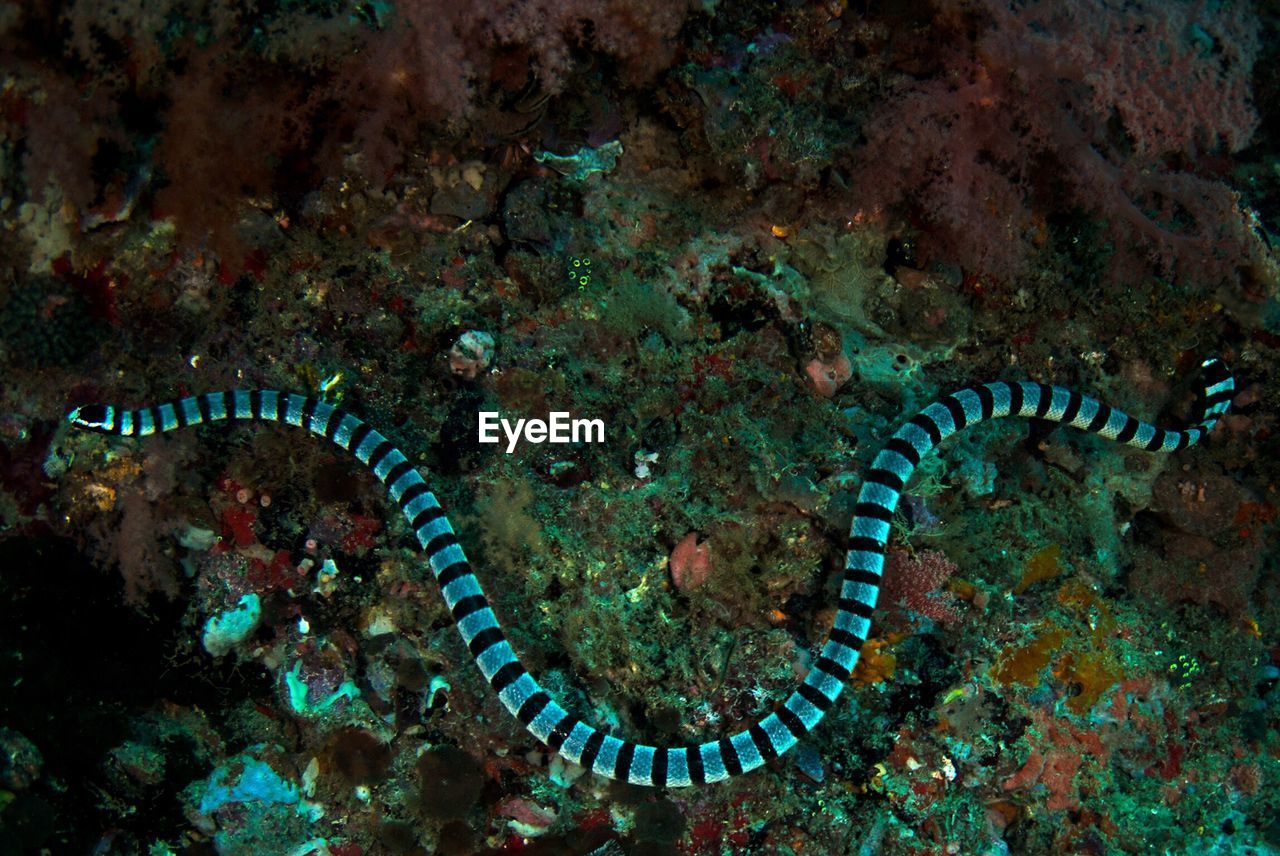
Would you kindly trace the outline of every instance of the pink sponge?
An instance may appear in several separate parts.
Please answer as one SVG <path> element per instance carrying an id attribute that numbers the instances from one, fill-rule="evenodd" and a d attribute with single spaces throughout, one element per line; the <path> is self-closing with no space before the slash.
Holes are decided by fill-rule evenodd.
<path id="1" fill-rule="evenodd" d="M 711 555 L 710 544 L 705 542 L 699 543 L 697 533 L 691 531 L 674 548 L 670 556 L 670 569 L 673 582 L 678 590 L 687 591 L 697 588 L 705 582 L 711 572 Z"/>

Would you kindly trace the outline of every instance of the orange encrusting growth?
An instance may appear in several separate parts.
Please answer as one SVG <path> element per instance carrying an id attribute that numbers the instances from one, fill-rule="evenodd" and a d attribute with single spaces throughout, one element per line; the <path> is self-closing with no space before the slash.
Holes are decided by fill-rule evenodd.
<path id="1" fill-rule="evenodd" d="M 1031 586 L 1038 582 L 1056 577 L 1061 572 L 1060 553 L 1060 546 L 1055 543 L 1047 546 L 1029 558 L 1024 567 L 1023 575 L 1014 588 L 1014 594 L 1022 594 Z"/>
<path id="2" fill-rule="evenodd" d="M 896 656 L 887 649 L 901 638 L 901 634 L 893 634 L 887 638 L 870 639 L 863 645 L 862 654 L 852 673 L 852 684 L 861 687 L 880 683 L 892 678 L 896 668 Z"/>
<path id="3" fill-rule="evenodd" d="M 1036 636 L 1030 643 L 1005 653 L 1000 662 L 988 672 L 991 677 L 1006 685 L 1016 683 L 1031 687 L 1039 686 L 1041 671 L 1048 665 L 1051 655 L 1062 645 L 1066 638 L 1066 632 L 1051 622 L 1045 622 Z"/>
<path id="4" fill-rule="evenodd" d="M 1070 712 L 1081 716 L 1086 715 L 1106 692 L 1124 679 L 1123 668 L 1117 656 L 1109 650 L 1107 643 L 1115 629 L 1115 618 L 1100 597 L 1081 581 L 1073 579 L 1063 584 L 1056 594 L 1056 601 L 1080 617 L 1082 632 L 1074 634 L 1048 620 L 1039 626 L 1032 641 L 1004 652 L 999 661 L 987 674 L 1004 685 L 1019 684 L 1032 688 L 1039 686 L 1042 672 L 1053 661 L 1051 673 L 1059 682 L 1077 689 L 1064 703 Z M 1055 658 L 1062 647 L 1068 648 Z"/>

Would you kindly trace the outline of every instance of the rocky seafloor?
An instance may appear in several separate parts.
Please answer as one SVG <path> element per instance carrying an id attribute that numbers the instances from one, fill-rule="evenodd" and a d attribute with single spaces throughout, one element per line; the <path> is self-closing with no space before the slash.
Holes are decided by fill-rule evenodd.
<path id="1" fill-rule="evenodd" d="M 627 2 L 485 0 L 474 4 L 113 0 L 0 7 L 0 854 L 1052 854 L 1280 853 L 1280 438 L 1280 261 L 1280 6 L 1272 2 Z M 1028 379 L 1067 386 L 1170 428 L 1196 418 L 1199 361 L 1217 354 L 1236 372 L 1234 407 L 1201 445 L 1162 456 L 1044 422 L 1008 419 L 971 427 L 923 462 L 895 517 L 880 604 L 849 687 L 817 731 L 765 768 L 720 784 L 657 791 L 607 781 L 553 754 L 505 711 L 471 661 L 416 545 L 377 481 L 345 452 L 285 425 L 220 424 L 125 440 L 71 431 L 64 414 L 91 401 L 135 408 L 205 391 L 262 387 L 321 396 L 365 418 L 405 451 L 446 506 L 516 652 L 560 702 L 599 729 L 658 745 L 687 746 L 737 730 L 774 708 L 807 672 L 833 618 L 856 492 L 875 453 L 901 421 L 942 393 L 976 382 Z M 562 411 L 603 422 L 603 441 L 480 443 L 480 411 L 516 421 Z"/>

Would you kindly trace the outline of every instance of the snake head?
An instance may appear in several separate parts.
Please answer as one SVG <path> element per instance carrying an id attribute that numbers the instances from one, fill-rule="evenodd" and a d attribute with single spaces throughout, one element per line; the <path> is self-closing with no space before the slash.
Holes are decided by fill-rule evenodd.
<path id="1" fill-rule="evenodd" d="M 86 430 L 100 432 L 109 432 L 114 430 L 116 419 L 115 410 L 112 406 L 100 404 L 93 404 L 76 408 L 67 417 L 68 421 L 76 427 Z"/>

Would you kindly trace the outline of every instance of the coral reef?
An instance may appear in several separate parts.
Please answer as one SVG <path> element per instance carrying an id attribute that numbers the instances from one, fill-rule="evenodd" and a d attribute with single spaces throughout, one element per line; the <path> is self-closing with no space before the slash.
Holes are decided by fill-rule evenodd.
<path id="1" fill-rule="evenodd" d="M 1266 853 L 1280 848 L 1280 432 L 1280 14 L 1273 3 L 939 0 L 894 4 L 669 3 L 483 0 L 473 3 L 0 2 L 0 366 L 0 854 L 851 853 Z M 768 712 L 809 668 L 835 608 L 849 522 L 871 457 L 901 418 L 945 391 L 974 382 L 1027 378 L 1090 391 L 1133 414 L 1174 425 L 1197 413 L 1194 367 L 1211 353 L 1225 357 L 1240 381 L 1232 412 L 1201 446 L 1155 457 L 1038 423 L 986 422 L 952 441 L 908 483 L 894 522 L 884 593 L 850 689 L 801 747 L 748 776 L 710 788 L 645 791 L 608 782 L 563 761 L 509 718 L 473 665 L 411 539 L 376 481 L 332 448 L 278 428 L 204 427 L 135 442 L 66 432 L 65 412 L 93 400 L 134 406 L 217 389 L 267 387 L 324 396 L 384 429 L 447 506 L 514 648 L 552 691 L 597 727 L 654 743 L 694 745 Z M 543 420 L 556 410 L 605 422 L 605 442 L 484 444 L 476 438 L 479 411 Z"/>

